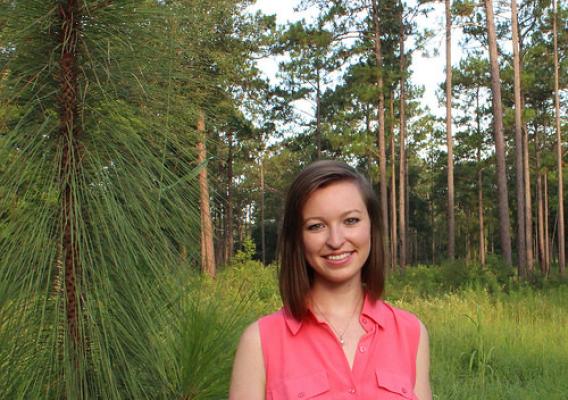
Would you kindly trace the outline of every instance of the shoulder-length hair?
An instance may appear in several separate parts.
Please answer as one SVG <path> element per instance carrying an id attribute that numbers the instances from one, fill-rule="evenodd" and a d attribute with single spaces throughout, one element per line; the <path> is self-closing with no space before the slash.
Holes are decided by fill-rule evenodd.
<path id="1" fill-rule="evenodd" d="M 362 269 L 362 281 L 366 294 L 375 300 L 380 298 L 383 294 L 385 279 L 384 265 L 385 265 L 379 202 L 368 180 L 351 167 L 344 163 L 332 160 L 323 160 L 312 163 L 298 174 L 288 190 L 279 240 L 279 260 L 280 264 L 279 281 L 279 288 L 285 311 L 298 320 L 302 320 L 307 314 L 307 297 L 314 279 L 313 269 L 308 265 L 305 256 L 302 236 L 303 218 L 303 208 L 309 197 L 316 190 L 337 182 L 346 181 L 356 184 L 363 199 L 370 219 L 371 231 L 371 245 L 369 256 Z"/>

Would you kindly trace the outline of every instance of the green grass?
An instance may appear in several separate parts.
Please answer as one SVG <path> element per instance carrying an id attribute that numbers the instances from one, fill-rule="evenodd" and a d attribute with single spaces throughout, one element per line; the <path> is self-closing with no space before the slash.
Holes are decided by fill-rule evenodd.
<path id="1" fill-rule="evenodd" d="M 484 400 L 527 399 L 568 400 L 568 285 L 561 283 L 538 289 L 513 282 L 509 272 L 492 273 L 478 271 L 474 268 L 460 273 L 458 263 L 451 266 L 413 268 L 403 275 L 394 274 L 389 280 L 387 298 L 392 304 L 416 313 L 426 325 L 430 333 L 431 351 L 431 378 L 435 399 Z M 252 320 L 279 307 L 275 268 L 265 268 L 251 261 L 228 268 L 221 275 L 217 284 L 225 286 L 223 302 L 248 295 L 249 320 Z"/>
<path id="2" fill-rule="evenodd" d="M 427 298 L 417 298 L 392 301 L 395 305 L 415 312 L 427 324 L 431 340 L 431 378 L 436 399 L 568 399 L 568 288 L 560 287 L 542 291 L 525 288 L 505 294 L 490 294 L 482 289 L 468 289 L 453 293 Z"/>

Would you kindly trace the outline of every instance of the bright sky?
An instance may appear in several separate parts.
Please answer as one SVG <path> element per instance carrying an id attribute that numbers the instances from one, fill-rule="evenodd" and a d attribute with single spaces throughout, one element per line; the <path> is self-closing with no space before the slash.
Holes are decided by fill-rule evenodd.
<path id="1" fill-rule="evenodd" d="M 444 81 L 445 73 L 444 31 L 444 17 L 443 2 L 435 4 L 435 11 L 429 16 L 427 21 L 423 19 L 418 21 L 419 25 L 429 24 L 430 29 L 434 29 L 440 33 L 429 42 L 429 52 L 433 53 L 433 49 L 438 49 L 439 54 L 428 58 L 416 51 L 412 56 L 411 72 L 412 71 L 411 79 L 413 83 L 424 86 L 425 90 L 423 102 L 429 106 L 432 111 L 439 115 L 444 115 L 444 107 L 437 103 L 436 92 Z M 300 2 L 296 0 L 258 0 L 252 10 L 260 10 L 266 14 L 276 14 L 278 25 L 303 18 L 309 19 L 310 14 L 295 13 L 293 9 Z M 273 59 L 261 60 L 259 66 L 272 81 L 276 84 L 277 61 Z M 457 64 L 457 61 L 461 54 L 457 36 L 454 32 L 453 36 L 452 51 L 453 65 Z M 410 43 L 407 43 L 407 48 L 410 48 Z"/>

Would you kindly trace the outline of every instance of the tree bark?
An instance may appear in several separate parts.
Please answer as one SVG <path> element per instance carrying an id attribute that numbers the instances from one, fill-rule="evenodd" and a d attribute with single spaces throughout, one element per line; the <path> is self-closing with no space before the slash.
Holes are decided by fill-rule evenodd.
<path id="1" fill-rule="evenodd" d="M 380 198 L 382 222 L 382 227 L 384 238 L 385 258 L 387 263 L 386 267 L 390 268 L 391 255 L 390 251 L 389 224 L 388 213 L 386 163 L 385 134 L 385 109 L 383 71 L 383 60 L 382 51 L 380 18 L 377 0 L 372 0 L 372 18 L 374 30 L 374 50 L 377 66 L 377 70 L 378 102 L 378 133 L 377 137 L 379 154 L 379 175 Z"/>
<path id="2" fill-rule="evenodd" d="M 228 148 L 226 186 L 227 195 L 225 219 L 225 240 L 224 259 L 225 263 L 229 263 L 233 255 L 234 242 L 233 223 L 233 150 L 233 133 L 229 130 L 227 133 Z"/>
<path id="3" fill-rule="evenodd" d="M 266 265 L 266 242 L 265 237 L 266 239 L 265 230 L 265 191 L 264 168 L 264 160 L 262 157 L 260 160 L 260 217 L 261 239 L 261 249 L 262 261 L 263 265 Z"/>
<path id="4" fill-rule="evenodd" d="M 446 123 L 447 153 L 447 176 L 448 196 L 447 200 L 448 232 L 448 258 L 452 261 L 455 257 L 455 228 L 454 181 L 453 158 L 452 118 L 452 80 L 451 37 L 452 22 L 451 19 L 451 9 L 450 0 L 445 0 L 445 9 L 446 29 L 445 33 L 446 43 L 446 81 L 445 85 L 446 101 Z"/>
<path id="5" fill-rule="evenodd" d="M 563 177 L 562 142 L 560 120 L 560 105 L 559 82 L 558 40 L 558 30 L 557 26 L 558 10 L 558 1 L 554 0 L 553 5 L 554 9 L 553 14 L 553 35 L 554 49 L 553 53 L 554 61 L 554 89 L 556 142 L 557 167 L 558 181 L 558 250 L 559 272 L 564 275 L 565 269 L 565 242 L 563 192 Z"/>
<path id="6" fill-rule="evenodd" d="M 214 278 L 216 274 L 215 256 L 213 238 L 213 230 L 210 209 L 209 193 L 207 175 L 207 168 L 204 164 L 199 173 L 200 201 L 201 231 L 201 264 L 202 272 Z M 197 130 L 200 137 L 197 144 L 198 163 L 203 164 L 206 159 L 206 147 L 205 118 L 203 113 L 201 112 L 198 119 L 197 126 Z"/>
<path id="7" fill-rule="evenodd" d="M 526 260 L 527 250 L 526 244 L 525 211 L 525 195 L 523 149 L 522 118 L 520 71 L 519 40 L 518 30 L 517 7 L 516 0 L 511 0 L 512 41 L 513 53 L 514 87 L 515 121 L 515 160 L 516 182 L 517 218 L 517 262 L 519 276 L 526 280 L 527 272 Z"/>
<path id="8" fill-rule="evenodd" d="M 546 268 L 544 226 L 544 215 L 543 192 L 543 187 L 541 167 L 540 143 L 538 132 L 535 126 L 536 146 L 536 167 L 537 175 L 536 173 L 537 213 L 537 228 L 538 256 L 541 272 L 546 275 Z"/>
<path id="9" fill-rule="evenodd" d="M 487 29 L 491 70 L 492 103 L 493 107 L 493 118 L 495 149 L 497 163 L 497 178 L 498 200 L 500 239 L 502 255 L 505 261 L 508 265 L 512 265 L 512 255 L 510 229 L 509 208 L 507 186 L 505 145 L 503 130 L 503 116 L 501 96 L 500 78 L 497 45 L 494 19 L 493 4 L 492 0 L 485 0 L 485 5 L 487 20 Z"/>
<path id="10" fill-rule="evenodd" d="M 397 222 L 397 213 L 396 168 L 395 150 L 394 125 L 394 100 L 393 98 L 394 94 L 392 92 L 389 100 L 390 110 L 390 122 L 391 120 L 390 129 L 390 147 L 391 169 L 391 185 L 390 198 L 391 208 L 390 212 L 391 218 L 391 251 L 392 257 L 391 266 L 393 270 L 398 263 L 398 250 L 397 245 L 398 241 Z"/>
<path id="11" fill-rule="evenodd" d="M 61 217 L 63 233 L 60 258 L 63 262 L 63 266 L 65 286 L 65 307 L 67 331 L 72 343 L 74 352 L 71 356 L 76 367 L 79 368 L 81 355 L 84 349 L 84 339 L 81 332 L 79 323 L 81 306 L 80 285 L 81 263 L 79 255 L 79 231 L 78 222 L 82 217 L 79 205 L 76 201 L 78 197 L 76 183 L 81 169 L 82 149 L 79 140 L 83 133 L 79 119 L 79 105 L 77 72 L 79 68 L 77 58 L 77 45 L 80 34 L 80 7 L 76 0 L 68 0 L 63 4 L 59 4 L 59 15 L 61 26 L 61 30 L 59 38 L 61 46 L 61 54 L 59 62 L 59 132 L 63 147 L 59 167 L 59 173 L 61 192 Z"/>
<path id="12" fill-rule="evenodd" d="M 528 130 L 526 129 L 526 125 L 523 124 L 523 147 L 524 153 L 523 157 L 524 167 L 524 181 L 525 189 L 524 187 L 525 199 L 525 212 L 526 244 L 526 254 L 527 270 L 529 274 L 534 272 L 534 251 L 532 205 L 530 169 L 530 163 L 528 135 Z"/>
<path id="13" fill-rule="evenodd" d="M 322 153 L 322 146 L 321 123 L 321 94 L 320 69 L 317 69 L 316 92 L 316 128 L 315 132 L 316 140 L 316 157 L 318 160 L 321 159 Z"/>
<path id="14" fill-rule="evenodd" d="M 399 260 L 400 269 L 406 267 L 407 251 L 407 240 L 406 197 L 406 130 L 407 126 L 405 110 L 406 108 L 406 72 L 405 41 L 405 32 L 404 21 L 402 15 L 403 6 L 401 1 L 400 6 L 401 10 L 400 15 L 400 41 L 399 45 L 400 49 L 400 87 L 399 110 L 400 125 L 399 130 L 399 204 L 398 208 L 399 214 L 399 241 L 400 245 Z"/>
<path id="15" fill-rule="evenodd" d="M 548 182 L 548 171 L 545 170 L 544 177 L 544 220 L 545 246 L 545 250 L 546 270 L 548 274 L 550 271 L 551 259 L 552 257 L 550 235 L 549 226 L 550 228 L 549 207 Z"/>
<path id="16" fill-rule="evenodd" d="M 480 168 L 478 171 L 478 213 L 479 235 L 479 260 L 481 265 L 485 267 L 486 261 L 485 238 L 484 231 L 484 218 L 483 187 L 483 170 Z"/>
<path id="17" fill-rule="evenodd" d="M 479 260 L 481 265 L 485 267 L 486 261 L 485 233 L 484 220 L 483 186 L 483 168 L 480 167 L 481 161 L 482 142 L 481 137 L 482 132 L 481 131 L 480 94 L 480 89 L 478 86 L 476 89 L 476 132 L 480 141 L 477 148 L 476 158 L 478 169 L 478 214 L 479 236 Z"/>

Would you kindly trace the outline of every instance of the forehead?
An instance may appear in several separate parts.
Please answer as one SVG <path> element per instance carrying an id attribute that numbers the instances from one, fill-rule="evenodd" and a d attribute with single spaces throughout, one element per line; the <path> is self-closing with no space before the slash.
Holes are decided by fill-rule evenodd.
<path id="1" fill-rule="evenodd" d="M 366 212 L 366 206 L 361 189 L 356 182 L 348 180 L 339 181 L 333 182 L 323 187 L 318 188 L 308 196 L 302 209 L 302 217 L 307 218 L 336 213 L 343 213 L 348 211 L 355 210 L 362 212 Z"/>

